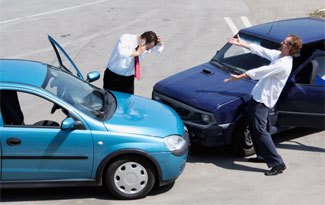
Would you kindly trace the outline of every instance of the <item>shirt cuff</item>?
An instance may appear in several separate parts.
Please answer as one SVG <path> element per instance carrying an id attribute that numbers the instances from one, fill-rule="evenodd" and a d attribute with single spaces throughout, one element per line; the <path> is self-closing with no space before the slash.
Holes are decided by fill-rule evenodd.
<path id="1" fill-rule="evenodd" d="M 250 50 L 252 54 L 256 54 L 256 52 L 255 51 L 258 46 L 258 45 L 252 43 L 251 45 L 250 43 Z"/>
<path id="2" fill-rule="evenodd" d="M 255 74 L 253 71 L 252 73 L 250 69 L 248 72 L 247 70 L 245 74 L 249 77 L 249 78 L 254 79 L 255 75 Z"/>
<path id="3" fill-rule="evenodd" d="M 164 49 L 164 45 L 163 44 L 161 45 L 157 45 L 154 49 L 155 53 L 159 54 L 162 53 L 163 49 Z"/>

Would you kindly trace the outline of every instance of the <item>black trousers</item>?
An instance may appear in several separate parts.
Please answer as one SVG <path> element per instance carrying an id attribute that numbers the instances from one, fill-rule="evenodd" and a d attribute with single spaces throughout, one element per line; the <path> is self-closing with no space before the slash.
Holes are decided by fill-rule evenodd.
<path id="1" fill-rule="evenodd" d="M 269 168 L 271 167 L 282 164 L 284 163 L 281 157 L 278 153 L 275 146 L 271 136 L 269 132 L 269 124 L 268 117 L 270 109 L 263 104 L 256 101 L 252 99 L 248 105 L 248 115 L 250 123 L 250 128 L 252 139 L 257 156 L 262 156 L 266 162 Z"/>
<path id="2" fill-rule="evenodd" d="M 123 92 L 131 94 L 134 94 L 134 75 L 128 76 L 122 76 L 115 73 L 109 70 L 109 68 L 108 67 L 105 71 L 104 75 L 103 84 L 104 89 L 107 89 L 116 91 Z"/>

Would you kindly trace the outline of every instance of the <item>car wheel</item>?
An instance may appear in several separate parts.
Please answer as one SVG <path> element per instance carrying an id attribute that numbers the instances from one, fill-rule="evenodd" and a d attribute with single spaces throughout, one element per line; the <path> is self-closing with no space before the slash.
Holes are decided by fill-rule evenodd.
<path id="1" fill-rule="evenodd" d="M 127 157 L 125 158 L 119 159 L 113 162 L 108 168 L 106 174 L 106 184 L 110 192 L 116 197 L 122 199 L 133 199 L 142 198 L 146 196 L 152 189 L 155 183 L 155 178 L 151 164 L 145 160 L 141 158 L 135 157 Z"/>
<path id="2" fill-rule="evenodd" d="M 251 132 L 250 134 L 249 126 L 247 121 L 241 120 L 243 121 L 239 121 L 239 122 L 235 128 L 232 138 L 232 147 L 233 151 L 236 155 L 241 157 L 250 156 L 254 154 L 255 154 L 255 152 L 253 144 L 251 137 Z"/>

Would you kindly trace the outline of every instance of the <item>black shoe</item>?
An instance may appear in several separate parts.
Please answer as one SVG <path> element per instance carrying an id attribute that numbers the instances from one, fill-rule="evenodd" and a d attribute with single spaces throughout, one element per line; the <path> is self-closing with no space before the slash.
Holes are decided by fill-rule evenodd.
<path id="1" fill-rule="evenodd" d="M 273 169 L 270 170 L 265 172 L 265 175 L 268 176 L 273 176 L 283 173 L 283 172 L 286 168 L 286 165 L 284 164 L 279 164 L 281 165 L 277 165 L 271 168 Z"/>
<path id="2" fill-rule="evenodd" d="M 263 158 L 259 157 L 254 157 L 256 158 L 248 158 L 247 160 L 248 162 L 259 163 L 265 163 L 265 160 Z"/>

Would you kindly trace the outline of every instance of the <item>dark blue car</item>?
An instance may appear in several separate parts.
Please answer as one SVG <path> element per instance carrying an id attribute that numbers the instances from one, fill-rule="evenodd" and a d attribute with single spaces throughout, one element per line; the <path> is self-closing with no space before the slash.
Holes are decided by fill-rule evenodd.
<path id="1" fill-rule="evenodd" d="M 160 101 L 174 108 L 181 117 L 187 127 L 192 142 L 209 147 L 231 144 L 237 154 L 244 156 L 254 154 L 254 149 L 250 137 L 247 120 L 243 114 L 243 108 L 250 97 L 250 93 L 257 81 L 245 79 L 230 83 L 223 82 L 231 73 L 240 74 L 250 69 L 269 64 L 269 61 L 251 53 L 246 49 L 228 43 L 208 62 L 194 67 L 169 77 L 159 82 L 154 86 L 153 99 Z M 301 37 L 303 41 L 303 46 L 299 56 L 294 58 L 293 69 L 278 102 L 270 113 L 270 120 L 272 124 L 271 133 L 273 134 L 292 127 L 307 127 L 324 129 L 325 123 L 324 105 L 325 93 L 324 32 L 325 21 L 321 19 L 307 18 L 299 18 L 272 22 L 254 26 L 240 30 L 239 34 L 242 39 L 251 43 L 255 43 L 271 49 L 276 49 L 280 47 L 280 42 L 292 33 Z"/>

